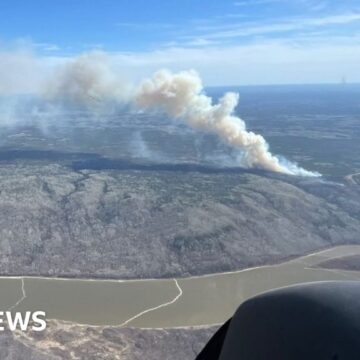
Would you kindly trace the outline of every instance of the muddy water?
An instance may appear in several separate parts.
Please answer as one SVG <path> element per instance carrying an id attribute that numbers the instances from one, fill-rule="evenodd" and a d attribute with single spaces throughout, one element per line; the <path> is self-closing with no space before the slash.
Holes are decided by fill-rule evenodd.
<path id="1" fill-rule="evenodd" d="M 69 280 L 38 278 L 0 278 L 0 310 L 4 311 L 19 303 L 13 310 L 22 311 L 29 311 L 41 310 L 47 312 L 47 318 L 63 320 L 92 325 L 119 325 L 125 323 L 130 326 L 145 327 L 172 327 L 220 323 L 231 316 L 241 302 L 254 295 L 267 290 L 301 282 L 331 280 L 360 280 L 360 272 L 321 269 L 312 267 L 327 259 L 353 254 L 360 254 L 360 246 L 342 246 L 293 260 L 277 265 L 258 267 L 231 273 L 227 273 L 181 279 L 124 281 L 90 280 Z"/>

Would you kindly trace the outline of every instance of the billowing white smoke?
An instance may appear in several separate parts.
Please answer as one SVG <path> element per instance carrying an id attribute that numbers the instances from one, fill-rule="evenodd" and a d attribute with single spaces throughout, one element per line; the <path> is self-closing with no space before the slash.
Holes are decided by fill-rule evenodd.
<path id="1" fill-rule="evenodd" d="M 311 173 L 294 165 L 290 166 L 281 163 L 279 159 L 270 153 L 268 145 L 263 136 L 247 130 L 243 120 L 233 114 L 238 102 L 238 94 L 230 92 L 224 95 L 217 104 L 212 104 L 212 99 L 203 93 L 203 87 L 201 79 L 195 71 L 185 71 L 174 74 L 164 69 L 154 74 L 152 78 L 143 81 L 137 93 L 135 101 L 138 106 L 145 109 L 152 109 L 161 108 L 170 116 L 177 119 L 182 119 L 190 126 L 197 129 L 218 135 L 226 143 L 245 152 L 242 165 L 250 168 L 254 167 L 276 172 L 291 174 L 311 175 Z"/>

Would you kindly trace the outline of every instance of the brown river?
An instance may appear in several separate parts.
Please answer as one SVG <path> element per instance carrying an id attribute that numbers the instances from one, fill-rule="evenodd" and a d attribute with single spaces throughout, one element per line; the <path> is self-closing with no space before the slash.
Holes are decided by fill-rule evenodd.
<path id="1" fill-rule="evenodd" d="M 311 281 L 344 280 L 360 280 L 360 272 L 316 268 L 317 264 L 328 259 L 360 253 L 360 246 L 339 246 L 278 264 L 247 269 L 229 273 L 222 273 L 196 277 L 160 280 L 156 279 L 120 281 L 112 280 L 89 280 L 18 277 L 14 278 L 5 277 L 0 279 L 0 309 L 16 311 L 45 311 L 48 319 L 55 319 L 90 325 L 123 325 L 154 328 L 191 326 L 222 323 L 231 316 L 241 302 L 252 296 L 268 290 L 292 284 Z"/>

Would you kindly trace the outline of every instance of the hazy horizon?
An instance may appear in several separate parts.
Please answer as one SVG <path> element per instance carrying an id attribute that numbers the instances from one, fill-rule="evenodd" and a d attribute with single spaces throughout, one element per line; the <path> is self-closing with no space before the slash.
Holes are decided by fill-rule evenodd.
<path id="1" fill-rule="evenodd" d="M 99 6 L 89 6 L 85 0 L 74 1 L 66 0 L 56 3 L 43 0 L 28 2 L 4 0 L 0 5 L 3 20 L 0 25 L 0 94 L 34 90 L 51 71 L 76 59 L 83 54 L 100 53 L 105 56 L 109 65 L 124 81 L 136 84 L 156 71 L 165 68 L 175 72 L 192 69 L 198 72 L 206 86 L 321 84 L 341 83 L 343 78 L 348 83 L 360 83 L 360 5 L 354 0 L 335 2 L 327 0 L 304 0 L 200 1 L 185 0 L 180 3 L 173 1 L 163 2 L 153 1 L 150 6 L 145 0 L 124 1 L 106 0 Z"/>

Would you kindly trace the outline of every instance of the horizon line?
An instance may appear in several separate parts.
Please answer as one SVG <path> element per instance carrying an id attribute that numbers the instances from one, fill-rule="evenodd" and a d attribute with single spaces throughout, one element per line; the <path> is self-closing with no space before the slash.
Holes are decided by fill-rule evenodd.
<path id="1" fill-rule="evenodd" d="M 235 87 L 261 87 L 280 86 L 278 87 L 287 86 L 339 86 L 343 87 L 352 86 L 360 86 L 360 82 L 348 82 L 344 83 L 340 82 L 320 82 L 318 83 L 267 83 L 251 84 L 247 84 L 217 85 L 204 85 L 204 88 L 219 88 L 230 87 L 228 88 Z"/>

